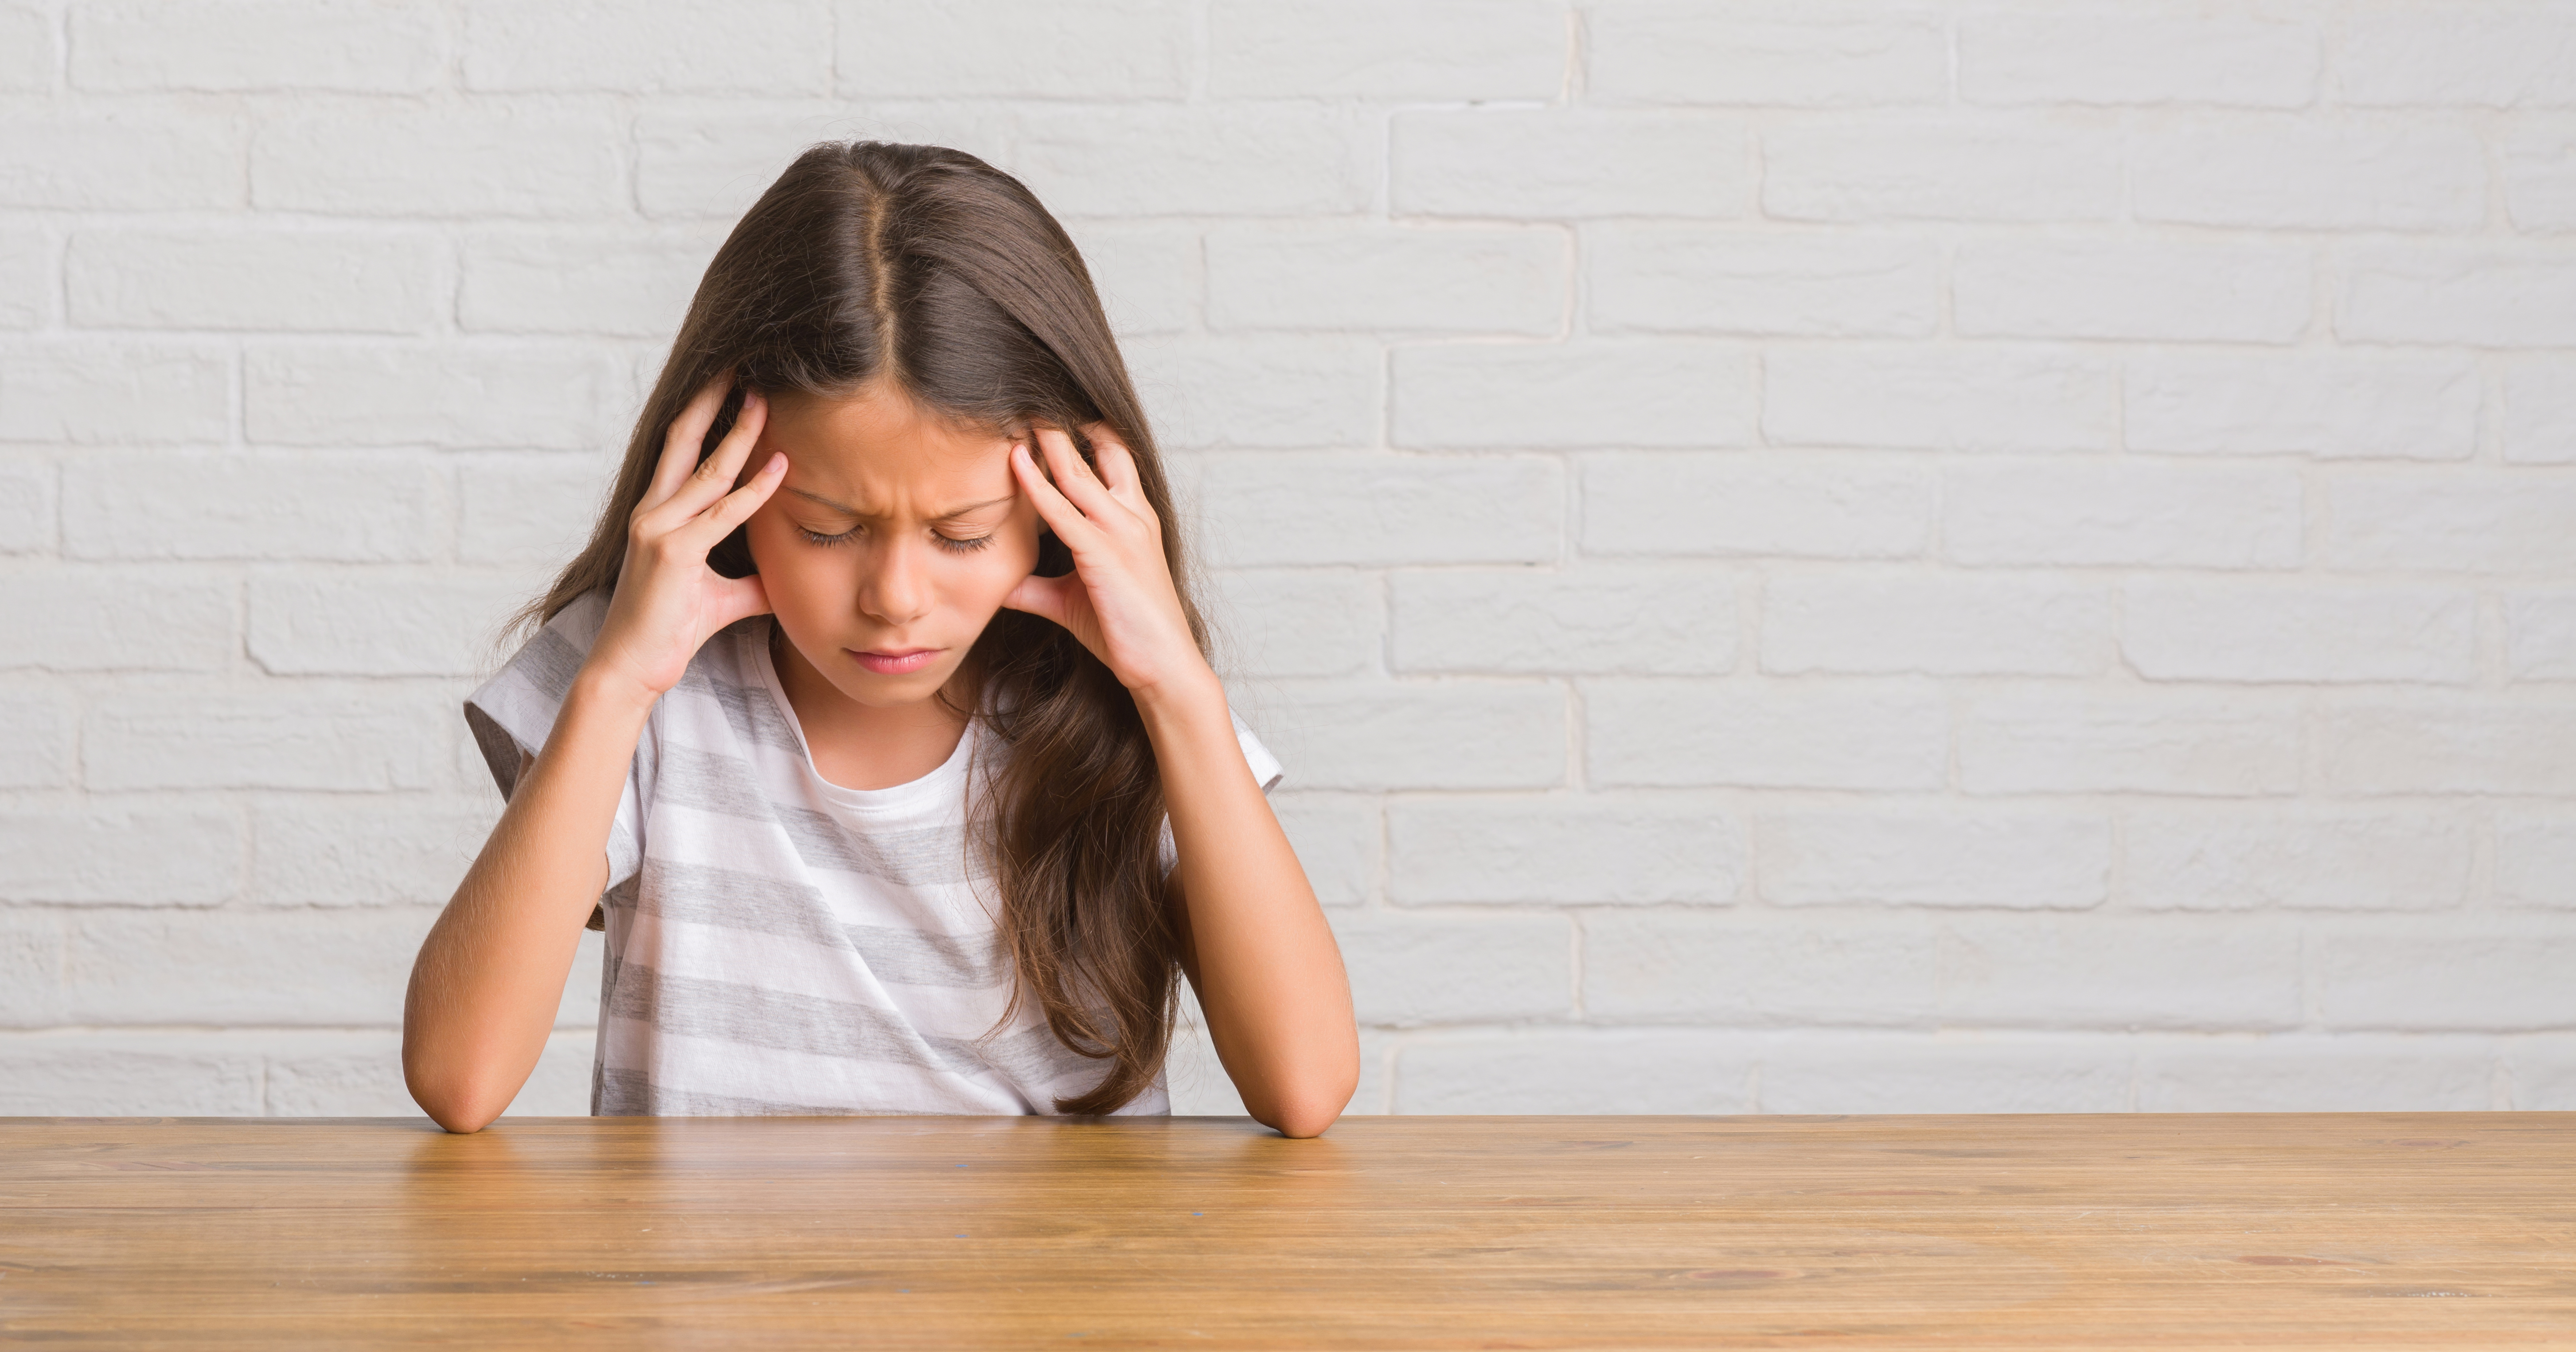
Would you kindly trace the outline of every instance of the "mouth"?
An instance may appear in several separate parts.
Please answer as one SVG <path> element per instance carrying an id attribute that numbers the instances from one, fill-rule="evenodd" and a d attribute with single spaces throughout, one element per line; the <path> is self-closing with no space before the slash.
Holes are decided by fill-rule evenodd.
<path id="1" fill-rule="evenodd" d="M 921 648 L 905 650 L 874 650 L 868 651 L 846 650 L 864 668 L 874 674 L 887 675 L 901 675 L 916 672 L 928 666 L 944 650 L 935 648 Z"/>

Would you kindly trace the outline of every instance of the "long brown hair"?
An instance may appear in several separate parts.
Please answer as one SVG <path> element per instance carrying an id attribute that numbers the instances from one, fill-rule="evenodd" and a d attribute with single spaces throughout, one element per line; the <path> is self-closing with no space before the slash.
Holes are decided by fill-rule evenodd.
<path id="1" fill-rule="evenodd" d="M 631 513 L 643 495 L 672 424 L 697 390 L 730 371 L 738 384 L 699 451 L 709 455 L 730 427 L 746 389 L 842 396 L 879 377 L 947 415 L 988 427 L 1105 424 L 1131 453 L 1195 638 L 1205 652 L 1206 629 L 1190 594 L 1177 520 L 1154 441 L 1084 263 L 1061 226 L 1020 182 L 972 156 L 945 148 L 859 142 L 811 147 L 752 206 L 710 263 L 630 440 L 614 489 L 590 540 L 529 615 L 546 620 L 586 593 L 616 586 Z M 972 708 L 1007 749 L 979 773 L 969 809 L 971 847 L 983 854 L 997 892 L 1000 940 L 1017 973 L 1013 1007 L 1033 998 L 1065 1046 L 1111 1064 L 1096 1089 L 1055 1102 L 1060 1113 L 1108 1113 L 1151 1085 L 1168 1052 L 1179 946 L 1157 854 L 1165 807 L 1152 748 L 1131 695 L 1068 631 L 1038 616 L 1002 610 L 971 648 L 961 671 Z M 710 557 L 720 571 L 741 576 L 751 563 L 739 533 Z M 1050 536 L 1039 571 L 1060 573 L 1067 561 Z"/>

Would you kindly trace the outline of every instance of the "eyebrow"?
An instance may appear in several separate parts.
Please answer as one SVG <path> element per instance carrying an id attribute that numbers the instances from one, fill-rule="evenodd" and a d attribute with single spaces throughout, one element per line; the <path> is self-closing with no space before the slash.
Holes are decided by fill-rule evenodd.
<path id="1" fill-rule="evenodd" d="M 868 514 L 818 494 L 795 488 L 786 488 L 787 492 L 821 506 L 859 520 L 870 519 Z M 935 521 L 947 521 L 987 508 L 1008 503 L 1013 498 L 1005 496 L 957 507 L 928 519 Z"/>

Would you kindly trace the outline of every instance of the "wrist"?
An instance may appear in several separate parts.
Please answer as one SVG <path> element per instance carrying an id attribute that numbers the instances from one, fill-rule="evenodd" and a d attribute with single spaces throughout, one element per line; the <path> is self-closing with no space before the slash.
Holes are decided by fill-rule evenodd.
<path id="1" fill-rule="evenodd" d="M 564 701 L 564 715 L 569 716 L 577 710 L 609 716 L 630 718 L 639 724 L 650 714 L 662 692 L 624 675 L 586 664 L 576 675 Z"/>
<path id="2" fill-rule="evenodd" d="M 1191 660 L 1178 670 L 1154 681 L 1130 687 L 1130 693 L 1150 727 L 1212 716 L 1231 727 L 1224 687 L 1209 665 L 1193 651 Z"/>

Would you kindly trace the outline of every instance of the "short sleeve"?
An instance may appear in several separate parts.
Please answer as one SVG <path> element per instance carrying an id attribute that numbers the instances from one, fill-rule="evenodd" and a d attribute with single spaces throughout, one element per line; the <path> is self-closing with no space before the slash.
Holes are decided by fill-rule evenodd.
<path id="1" fill-rule="evenodd" d="M 1267 796 L 1284 778 L 1283 766 L 1242 719 L 1229 708 L 1229 715 L 1240 748 L 1252 773 L 1262 792 Z M 1177 845 L 1167 818 L 1160 831 L 1159 854 L 1162 871 L 1167 875 L 1177 863 Z"/>
<path id="2" fill-rule="evenodd" d="M 513 794 L 523 755 L 531 758 L 542 747 L 606 615 L 606 593 L 594 592 L 575 600 L 530 638 L 495 675 L 467 697 L 463 711 L 481 754 L 505 799 Z M 609 888 L 616 888 L 640 871 L 642 806 L 640 785 L 651 782 L 643 763 L 650 754 L 649 734 L 629 764 L 627 778 L 606 845 Z"/>

